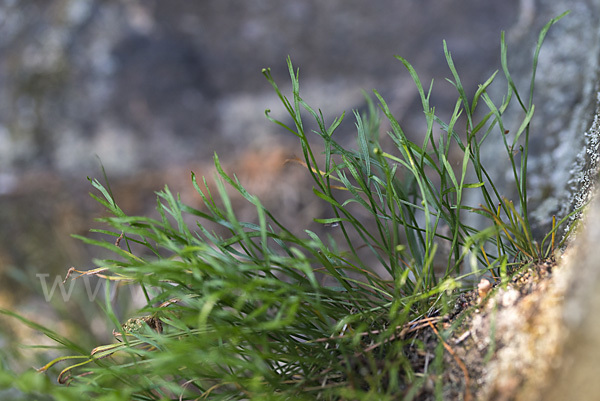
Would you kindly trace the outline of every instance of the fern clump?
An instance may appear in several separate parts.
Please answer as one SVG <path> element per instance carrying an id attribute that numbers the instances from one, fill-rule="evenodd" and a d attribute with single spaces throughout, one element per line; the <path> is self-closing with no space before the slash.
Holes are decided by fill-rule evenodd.
<path id="1" fill-rule="evenodd" d="M 431 85 L 426 89 L 408 60 L 398 57 L 413 79 L 421 99 L 427 128 L 421 144 L 409 140 L 382 96 L 375 90 L 373 99 L 367 97 L 369 113 L 355 113 L 358 149 L 346 149 L 336 141 L 335 133 L 344 116 L 327 123 L 321 112 L 308 105 L 300 96 L 299 73 L 287 59 L 292 88 L 291 96 L 284 95 L 267 68 L 262 71 L 290 115 L 290 123 L 267 118 L 299 138 L 304 165 L 314 181 L 313 193 L 330 206 L 331 218 L 315 220 L 323 225 L 336 226 L 337 234 L 325 236 L 307 230 L 301 235 L 291 233 L 255 196 L 247 192 L 235 176 L 226 173 L 215 154 L 218 177 L 215 188 L 192 174 L 192 183 L 204 207 L 194 209 L 166 188 L 158 193 L 158 218 L 126 215 L 117 204 L 108 186 L 91 180 L 101 196 L 94 196 L 112 215 L 99 220 L 112 226 L 112 230 L 94 230 L 111 240 L 80 237 L 84 242 L 109 249 L 116 257 L 98 262 L 98 269 L 79 273 L 98 276 L 116 284 L 140 287 L 147 305 L 126 322 L 119 322 L 108 296 L 104 306 L 107 318 L 114 323 L 116 342 L 87 351 L 48 330 L 48 334 L 75 355 L 57 358 L 43 367 L 44 371 L 58 368 L 58 382 L 70 385 L 49 390 L 114 400 L 217 399 L 409 399 L 424 391 L 440 392 L 443 347 L 416 335 L 449 317 L 459 291 L 471 288 L 466 276 L 487 274 L 502 279 L 514 265 L 550 256 L 555 244 L 552 232 L 538 245 L 532 237 L 527 215 L 527 156 L 537 55 L 547 30 L 560 16 L 544 27 L 537 45 L 528 100 L 521 97 L 507 69 L 507 48 L 502 34 L 502 71 L 507 81 L 507 92 L 501 104 L 497 106 L 486 92 L 499 73 L 495 73 L 468 99 L 445 42 L 444 50 L 458 98 L 449 121 L 441 120 L 430 103 Z M 504 153 L 513 171 L 519 199 L 506 200 L 480 161 L 480 153 L 489 135 L 503 135 Z M 256 209 L 256 221 L 241 221 L 232 206 L 226 187 L 236 191 Z M 516 100 L 522 108 L 522 125 L 509 129 L 501 122 L 510 102 Z M 474 212 L 488 219 L 488 228 L 481 229 L 467 225 L 465 216 Z M 385 118 L 390 127 L 391 149 L 380 140 L 380 121 Z M 468 190 L 480 193 L 481 204 L 470 205 L 465 202 Z M 308 137 L 315 134 L 323 143 L 321 154 L 316 152 Z M 314 119 L 315 129 L 309 130 L 306 115 Z M 431 380 L 438 380 L 433 389 L 426 386 Z M 448 331 L 434 330 L 442 339 Z M 460 155 L 457 168 L 453 167 L 456 153 Z"/>

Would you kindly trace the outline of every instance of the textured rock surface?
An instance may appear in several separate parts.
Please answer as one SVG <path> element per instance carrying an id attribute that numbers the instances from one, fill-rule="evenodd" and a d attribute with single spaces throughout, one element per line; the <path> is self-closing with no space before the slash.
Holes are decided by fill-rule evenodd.
<path id="1" fill-rule="evenodd" d="M 577 237 L 577 242 L 569 255 L 569 259 L 565 263 L 564 269 L 570 269 L 571 279 L 565 297 L 566 301 L 562 310 L 561 322 L 564 326 L 565 340 L 560 354 L 556 360 L 553 375 L 548 381 L 549 385 L 541 395 L 539 399 L 554 401 L 569 399 L 586 400 L 597 399 L 600 392 L 600 383 L 597 379 L 599 370 L 598 363 L 600 359 L 600 317 L 598 313 L 600 306 L 600 272 L 597 255 L 595 251 L 600 241 L 600 199 L 596 196 L 584 221 L 585 225 L 583 230 Z"/>
<path id="2" fill-rule="evenodd" d="M 567 10 L 572 10 L 570 14 L 551 27 L 540 53 L 535 85 L 534 103 L 536 107 L 533 119 L 530 137 L 528 171 L 528 192 L 530 216 L 537 237 L 547 232 L 551 226 L 551 218 L 554 213 L 560 219 L 571 211 L 570 200 L 581 184 L 581 174 L 589 163 L 589 155 L 581 151 L 597 143 L 592 130 L 586 133 L 594 118 L 598 77 L 598 63 L 600 55 L 600 33 L 598 23 L 600 19 L 600 0 L 560 1 L 559 0 L 521 1 L 521 23 L 508 32 L 508 64 L 524 102 L 528 102 L 533 53 L 539 32 L 548 21 Z M 499 158 L 497 149 L 503 149 L 502 138 L 498 135 L 489 137 L 489 145 L 481 158 L 499 180 L 500 186 L 505 188 L 506 198 L 518 199 L 516 192 L 509 192 L 512 187 L 512 171 L 507 158 Z M 504 121 L 506 128 L 515 134 L 524 115 L 518 111 L 517 102 L 513 102 L 513 108 Z"/>
<path id="3" fill-rule="evenodd" d="M 589 207 L 569 221 L 568 228 L 577 222 L 579 226 L 564 255 L 560 257 L 550 276 L 539 273 L 548 269 L 536 267 L 528 277 L 526 292 L 515 290 L 515 283 L 499 291 L 483 306 L 475 311 L 466 328 L 469 333 L 469 340 L 457 347 L 457 352 L 469 367 L 475 398 L 485 400 L 541 400 L 596 399 L 600 390 L 597 379 L 600 321 L 598 317 L 600 274 L 596 248 L 599 241 L 600 202 L 597 193 L 599 167 L 600 109 L 599 77 L 600 33 L 597 23 L 600 13 L 600 1 L 582 1 L 568 2 L 542 0 L 531 4 L 532 20 L 510 33 L 509 64 L 522 86 L 526 91 L 532 45 L 541 26 L 564 9 L 570 8 L 573 13 L 552 27 L 540 55 L 539 73 L 536 82 L 536 116 L 533 121 L 530 149 L 530 205 L 537 235 L 549 229 L 548 218 L 553 214 L 562 217 L 589 202 Z M 497 163 L 496 173 L 507 171 L 506 164 Z M 488 163 L 499 160 L 495 153 L 488 155 Z"/>
<path id="4" fill-rule="evenodd" d="M 566 400 L 596 400 L 600 390 L 600 385 L 597 380 L 600 351 L 600 318 L 597 311 L 600 306 L 600 272 L 595 248 L 600 240 L 600 199 L 595 197 L 588 209 L 575 242 L 555 261 L 544 261 L 533 265 L 518 274 L 503 288 L 497 287 L 489 298 L 475 306 L 449 342 L 457 355 L 467 367 L 471 393 L 479 400 L 521 400 L 525 401 Z M 456 393 L 466 394 L 464 386 L 457 392 L 456 384 L 466 382 L 464 373 L 457 368 L 454 360 L 448 355 L 446 376 L 450 378 L 448 388 Z"/>

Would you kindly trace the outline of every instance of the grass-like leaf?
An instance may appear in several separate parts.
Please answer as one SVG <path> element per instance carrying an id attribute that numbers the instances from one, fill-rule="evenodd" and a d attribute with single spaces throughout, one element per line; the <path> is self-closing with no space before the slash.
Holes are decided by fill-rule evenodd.
<path id="1" fill-rule="evenodd" d="M 471 100 L 466 92 L 445 41 L 444 52 L 458 97 L 449 121 L 439 118 L 430 102 L 433 83 L 426 90 L 408 60 L 398 57 L 418 88 L 427 128 L 421 143 L 411 141 L 381 95 L 367 96 L 368 114 L 355 113 L 358 149 L 347 149 L 334 139 L 344 114 L 327 124 L 322 112 L 308 105 L 300 95 L 299 71 L 287 60 L 293 92 L 285 96 L 267 68 L 262 71 L 289 115 L 290 124 L 267 115 L 268 119 L 298 138 L 303 157 L 299 162 L 314 180 L 313 194 L 329 205 L 332 217 L 314 220 L 319 224 L 337 226 L 337 233 L 326 238 L 308 229 L 300 236 L 283 226 L 270 211 L 215 159 L 217 179 L 212 187 L 192 174 L 192 183 L 204 207 L 187 206 L 167 188 L 157 193 L 158 218 L 127 216 L 117 205 L 109 186 L 90 180 L 101 196 L 93 195 L 113 216 L 100 219 L 115 229 L 95 232 L 117 238 L 115 242 L 79 236 L 84 242 L 111 250 L 116 258 L 98 262 L 100 268 L 90 273 L 112 280 L 140 284 L 147 303 L 138 316 L 120 325 L 107 293 L 104 311 L 115 327 L 115 343 L 100 346 L 87 352 L 68 340 L 25 319 L 19 318 L 79 355 L 54 359 L 43 370 L 74 358 L 79 362 L 62 369 L 59 378 L 90 397 L 121 389 L 133 400 L 188 399 L 398 399 L 399 394 L 418 394 L 429 373 L 441 378 L 443 346 L 434 347 L 435 361 L 420 366 L 411 355 L 427 347 L 415 333 L 448 315 L 456 295 L 469 286 L 465 276 L 492 271 L 505 282 L 511 265 L 551 255 L 556 225 L 538 248 L 527 219 L 526 184 L 528 142 L 533 112 L 533 86 L 540 47 L 548 28 L 565 14 L 552 20 L 541 32 L 536 49 L 528 103 L 524 103 L 508 70 L 506 42 L 501 38 L 502 69 L 509 88 L 501 105 L 495 105 L 486 91 L 498 75 L 497 71 L 479 87 Z M 502 135 L 506 160 L 512 169 L 519 200 L 505 199 L 479 158 L 488 136 Z M 502 117 L 515 97 L 525 113 L 511 143 L 507 139 Z M 255 221 L 240 221 L 230 197 L 231 189 L 256 210 Z M 474 212 L 487 219 L 489 227 L 481 230 L 466 224 L 465 214 Z M 379 130 L 382 118 L 389 122 L 391 147 L 383 148 Z M 468 192 L 480 193 L 482 205 L 465 205 Z M 314 135 L 323 142 L 323 153 L 316 152 L 308 135 Z M 199 221 L 190 227 L 190 217 Z M 315 122 L 305 122 L 306 114 Z"/>

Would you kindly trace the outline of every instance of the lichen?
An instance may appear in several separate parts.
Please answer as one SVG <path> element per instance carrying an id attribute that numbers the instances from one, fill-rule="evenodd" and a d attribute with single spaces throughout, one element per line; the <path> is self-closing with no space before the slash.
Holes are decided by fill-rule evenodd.
<path id="1" fill-rule="evenodd" d="M 573 167 L 570 172 L 572 177 L 568 182 L 569 191 L 572 195 L 565 214 L 575 212 L 568 221 L 564 231 L 567 234 L 572 231 L 573 226 L 577 224 L 580 220 L 582 215 L 582 209 L 591 199 L 597 183 L 600 165 L 600 92 L 597 92 L 597 103 L 596 112 L 591 126 L 584 135 L 585 144 L 583 148 L 579 153 Z"/>

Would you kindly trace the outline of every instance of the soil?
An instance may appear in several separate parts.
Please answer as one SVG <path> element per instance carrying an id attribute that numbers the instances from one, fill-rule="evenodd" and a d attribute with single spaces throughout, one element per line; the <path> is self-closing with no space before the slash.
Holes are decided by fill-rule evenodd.
<path id="1" fill-rule="evenodd" d="M 568 269 L 561 268 L 553 258 L 525 265 L 512 275 L 511 279 L 503 286 L 499 281 L 488 290 L 484 287 L 458 296 L 454 314 L 437 324 L 437 328 L 425 327 L 416 335 L 425 345 L 427 351 L 420 354 L 433 356 L 440 340 L 439 332 L 454 326 L 451 336 L 444 340 L 444 373 L 440 379 L 431 373 L 414 399 L 422 400 L 436 400 L 436 381 L 441 381 L 442 400 L 536 400 L 547 384 L 565 339 L 561 316 L 563 296 L 569 280 Z M 415 356 L 412 361 L 415 372 L 424 372 L 431 361 L 425 356 Z"/>

